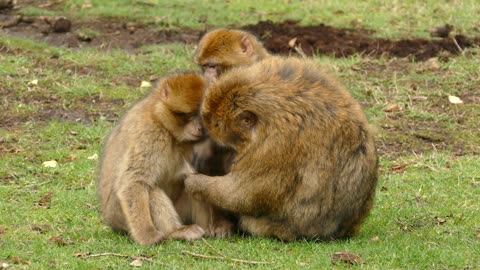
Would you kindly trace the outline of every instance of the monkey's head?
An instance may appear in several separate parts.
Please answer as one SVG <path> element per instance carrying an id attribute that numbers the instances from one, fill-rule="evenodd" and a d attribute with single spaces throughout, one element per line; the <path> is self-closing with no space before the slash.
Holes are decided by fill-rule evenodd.
<path id="1" fill-rule="evenodd" d="M 161 79 L 156 88 L 155 92 L 163 106 L 156 106 L 155 112 L 156 116 L 159 120 L 170 132 L 178 141 L 196 141 L 204 138 L 205 134 L 200 121 L 199 113 L 199 109 L 203 94 L 207 84 L 206 80 L 201 74 L 191 72 L 173 74 Z"/>
<path id="2" fill-rule="evenodd" d="M 213 81 L 225 71 L 237 66 L 250 65 L 264 58 L 269 55 L 261 43 L 251 34 L 245 31 L 230 29 L 217 29 L 204 35 L 200 41 L 194 58 L 194 62 L 201 66 L 206 77 L 211 81 Z"/>
<path id="3" fill-rule="evenodd" d="M 211 137 L 220 144 L 231 147 L 236 150 L 248 144 L 254 140 L 258 131 L 259 121 L 258 112 L 253 101 L 255 97 L 250 84 L 246 79 L 241 76 L 234 76 L 238 73 L 231 74 L 229 72 L 208 87 L 201 109 L 201 118 Z"/>

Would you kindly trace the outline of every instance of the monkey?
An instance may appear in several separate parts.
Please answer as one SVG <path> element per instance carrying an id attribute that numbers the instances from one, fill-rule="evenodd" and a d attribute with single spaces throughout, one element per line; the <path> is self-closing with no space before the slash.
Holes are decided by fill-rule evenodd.
<path id="1" fill-rule="evenodd" d="M 208 176 L 200 174 L 190 174 L 185 181 L 185 190 L 200 199 L 239 214 L 239 225 L 242 230 L 253 235 L 276 238 L 285 241 L 307 239 L 319 241 L 350 237 L 358 233 L 361 225 L 372 208 L 378 174 L 378 160 L 373 132 L 360 105 L 334 76 L 325 71 L 312 60 L 272 56 L 250 66 L 238 67 L 227 72 L 207 88 L 200 110 L 202 121 L 211 138 L 218 143 L 233 148 L 236 154 L 230 172 L 224 176 Z"/>
<path id="2" fill-rule="evenodd" d="M 236 29 L 231 29 L 221 28 L 209 32 L 204 35 L 199 42 L 194 58 L 194 62 L 202 68 L 204 75 L 211 82 L 217 79 L 221 74 L 230 69 L 239 66 L 247 66 L 271 56 L 261 43 L 255 36 L 248 32 Z M 216 144 L 211 140 L 208 139 L 203 142 L 194 146 L 193 155 L 193 164 L 195 169 L 200 173 L 212 176 L 218 176 L 225 175 L 229 170 L 235 154 L 232 149 Z"/>
<path id="3" fill-rule="evenodd" d="M 245 31 L 234 29 L 229 29 L 221 28 L 209 32 L 204 35 L 199 42 L 194 58 L 194 62 L 202 68 L 205 76 L 211 81 L 215 80 L 224 72 L 234 67 L 249 65 L 269 57 L 270 53 L 266 50 L 261 42 L 253 35 Z"/>
<path id="4" fill-rule="evenodd" d="M 166 239 L 196 240 L 204 236 L 212 222 L 212 211 L 209 205 L 196 201 L 184 192 L 184 178 L 193 171 L 187 161 L 194 144 L 202 140 L 205 136 L 198 114 L 200 104 L 207 81 L 203 76 L 195 72 L 173 73 L 161 79 L 153 90 L 130 108 L 111 132 L 106 140 L 100 165 L 97 187 L 97 193 L 103 219 L 114 231 L 129 233 L 134 242 L 144 245 L 151 245 Z M 220 227 L 220 233 L 226 234 L 228 230 Z"/>

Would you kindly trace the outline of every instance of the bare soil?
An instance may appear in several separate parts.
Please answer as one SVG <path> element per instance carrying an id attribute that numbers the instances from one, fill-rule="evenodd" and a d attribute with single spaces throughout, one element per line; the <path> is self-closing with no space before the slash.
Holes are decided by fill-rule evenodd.
<path id="1" fill-rule="evenodd" d="M 409 57 L 421 61 L 434 57 L 447 54 L 455 55 L 472 46 L 480 46 L 480 37 L 469 37 L 462 35 L 450 36 L 450 31 L 440 34 L 443 38 L 424 39 L 420 38 L 393 40 L 372 37 L 373 31 L 360 28 L 336 28 L 323 24 L 308 26 L 303 26 L 292 20 L 276 23 L 269 21 L 264 21 L 257 24 L 239 27 L 256 35 L 272 53 L 285 55 L 298 53 L 299 49 L 306 55 L 324 54 L 336 57 L 346 57 L 355 54 L 366 55 L 370 57 L 384 56 L 399 57 Z M 39 40 L 45 41 L 53 45 L 80 48 L 86 46 L 93 46 L 107 49 L 114 48 L 134 50 L 144 45 L 175 42 L 196 43 L 206 31 L 195 29 L 165 29 L 159 30 L 156 26 L 124 21 L 117 19 L 96 17 L 86 21 L 42 16 L 31 17 L 22 15 L 11 9 L 2 9 L 0 13 L 0 26 L 2 30 L 13 35 L 26 36 Z"/>
<path id="2" fill-rule="evenodd" d="M 424 61 L 434 57 L 447 60 L 469 47 L 480 46 L 480 37 L 469 37 L 462 35 L 451 35 L 448 31 L 430 39 L 415 38 L 398 40 L 383 39 L 374 37 L 373 31 L 359 28 L 336 28 L 323 24 L 308 26 L 302 26 L 293 21 L 286 21 L 278 23 L 266 21 L 257 24 L 240 27 L 256 35 L 272 53 L 286 55 L 301 53 L 306 55 L 321 54 L 337 57 L 346 57 L 357 54 L 373 57 L 393 57 L 385 66 L 373 65 L 367 60 L 357 69 L 369 73 L 365 76 L 383 77 L 388 72 L 403 72 L 411 63 L 410 59 Z M 196 44 L 205 31 L 194 29 L 160 29 L 156 26 L 124 21 L 118 18 L 90 18 L 86 21 L 67 18 L 70 23 L 61 20 L 61 27 L 55 26 L 58 18 L 37 16 L 33 17 L 24 16 L 13 9 L 2 9 L 0 13 L 0 30 L 10 35 L 27 37 L 54 45 L 73 48 L 94 47 L 107 50 L 113 48 L 128 50 L 134 53 L 143 45 L 177 42 Z M 102 117 L 108 120 L 115 120 L 119 118 L 118 112 L 124 110 L 124 99 L 108 99 L 98 96 L 90 96 L 69 100 L 65 97 L 44 93 L 28 92 L 17 95 L 9 92 L 0 80 L 0 95 L 11 102 L 5 108 L 7 112 L 14 102 L 37 105 L 39 109 L 28 114 L 0 113 L 0 127 L 12 127 L 28 121 L 46 121 L 52 119 L 63 119 L 88 122 L 93 122 Z M 431 148 L 455 150 L 457 155 L 478 154 L 480 149 L 468 142 L 456 141 L 452 134 L 452 130 L 445 127 L 446 123 L 434 121 L 416 121 L 400 112 L 386 113 L 386 119 L 378 126 L 389 135 L 379 141 L 379 150 L 383 155 L 394 157 L 406 152 L 420 153 Z M 454 117 L 453 121 L 461 124 L 464 118 L 476 117 L 474 112 L 465 112 L 461 114 L 450 108 L 446 99 L 433 96 L 428 97 L 427 101 L 415 101 L 427 111 L 432 113 L 445 112 L 448 107 Z M 53 54 L 48 64 L 64 70 L 73 70 L 76 74 L 98 72 L 95 68 L 78 66 L 64 61 Z M 480 103 L 478 91 L 466 89 L 460 97 L 467 103 Z M 137 84 L 140 78 L 124 78 L 112 78 L 112 83 L 123 83 L 133 86 Z M 28 52 L 19 50 L 11 51 L 0 42 L 0 54 L 23 54 Z M 46 1 L 31 1 L 31 5 L 47 4 L 52 2 Z M 365 106 L 375 105 L 366 100 L 362 100 Z"/>

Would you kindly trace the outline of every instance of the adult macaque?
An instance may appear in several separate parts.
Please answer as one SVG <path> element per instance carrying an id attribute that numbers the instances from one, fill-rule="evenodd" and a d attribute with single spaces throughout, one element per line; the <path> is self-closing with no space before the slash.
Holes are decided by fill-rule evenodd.
<path id="1" fill-rule="evenodd" d="M 196 197 L 240 215 L 240 228 L 255 235 L 275 237 L 284 240 L 292 240 L 301 238 L 327 240 L 351 236 L 358 232 L 361 224 L 371 209 L 377 180 L 378 160 L 373 136 L 366 118 L 359 104 L 336 79 L 317 66 L 313 61 L 291 58 L 270 57 L 249 67 L 236 68 L 224 74 L 207 88 L 201 109 L 201 116 L 210 136 L 219 144 L 233 148 L 236 153 L 231 170 L 227 175 L 212 177 L 195 173 L 185 180 L 186 190 Z"/>
<path id="2" fill-rule="evenodd" d="M 204 138 L 204 132 L 197 114 L 206 84 L 206 79 L 197 73 L 187 72 L 170 75 L 161 79 L 156 88 L 131 108 L 112 131 L 105 144 L 98 183 L 98 197 L 100 202 L 102 215 L 106 223 L 117 231 L 128 232 L 136 242 L 146 245 L 153 244 L 167 238 L 191 240 L 202 238 L 206 230 L 212 229 L 222 234 L 228 233 L 228 228 L 215 228 L 211 206 L 200 201 L 193 200 L 184 190 L 184 178 L 193 172 L 187 162 L 194 144 Z"/>

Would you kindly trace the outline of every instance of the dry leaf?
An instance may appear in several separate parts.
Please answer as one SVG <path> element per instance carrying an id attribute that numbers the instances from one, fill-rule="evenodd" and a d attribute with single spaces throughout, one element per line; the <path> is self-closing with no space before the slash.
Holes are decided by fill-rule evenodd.
<path id="1" fill-rule="evenodd" d="M 98 160 L 98 156 L 96 153 L 91 156 L 87 157 L 87 159 L 92 160 Z"/>
<path id="2" fill-rule="evenodd" d="M 480 240 L 480 234 L 479 232 L 476 236 L 476 238 L 479 238 Z"/>
<path id="3" fill-rule="evenodd" d="M 453 104 L 463 104 L 463 102 L 459 97 L 453 96 L 448 96 L 449 102 Z"/>
<path id="4" fill-rule="evenodd" d="M 401 107 L 397 104 L 391 104 L 387 106 L 384 110 L 386 112 L 393 112 L 400 111 L 401 109 Z"/>
<path id="5" fill-rule="evenodd" d="M 372 238 L 371 237 L 370 241 L 375 242 L 381 241 L 379 240 L 381 239 L 377 236 L 376 236 Z"/>
<path id="6" fill-rule="evenodd" d="M 290 40 L 289 41 L 288 43 L 289 47 L 294 48 L 296 44 L 297 38 L 296 37 Z"/>
<path id="7" fill-rule="evenodd" d="M 140 87 L 143 88 L 148 88 L 152 86 L 150 82 L 146 81 L 142 81 Z"/>
<path id="8" fill-rule="evenodd" d="M 7 263 L 3 262 L 2 262 L 0 266 L 0 269 L 7 269 L 9 266 Z"/>
<path id="9" fill-rule="evenodd" d="M 74 243 L 73 242 L 73 241 L 69 239 L 64 239 L 62 235 L 57 235 L 59 236 L 53 236 L 49 238 L 49 240 L 60 246 L 63 246 Z"/>
<path id="10" fill-rule="evenodd" d="M 58 166 L 58 162 L 54 160 L 49 160 L 51 161 L 46 161 L 42 163 L 42 166 L 47 168 L 48 167 L 49 167 L 53 168 Z"/>
<path id="11" fill-rule="evenodd" d="M 38 79 L 35 79 L 29 82 L 28 83 L 27 85 L 31 86 L 35 86 L 38 85 Z"/>
<path id="12" fill-rule="evenodd" d="M 390 170 L 395 172 L 399 172 L 400 173 L 405 171 L 406 165 L 397 165 L 390 167 Z"/>
<path id="13" fill-rule="evenodd" d="M 0 234 L 3 234 L 5 232 L 5 228 L 1 226 L 0 227 Z"/>
<path id="14" fill-rule="evenodd" d="M 335 264 L 340 263 L 338 262 L 344 263 L 355 264 L 359 263 L 363 263 L 363 259 L 358 255 L 347 251 L 339 251 L 341 252 L 336 252 L 333 254 L 332 255 L 332 263 Z"/>
<path id="15" fill-rule="evenodd" d="M 414 96 L 410 98 L 414 101 L 424 101 L 428 99 L 428 97 L 424 96 Z"/>
<path id="16" fill-rule="evenodd" d="M 138 267 L 142 266 L 142 262 L 141 259 L 137 259 L 133 260 L 130 264 L 130 266 Z"/>
<path id="17" fill-rule="evenodd" d="M 48 192 L 44 197 L 35 203 L 35 205 L 43 206 L 50 202 L 53 194 L 52 192 Z"/>

